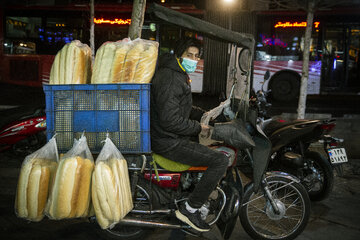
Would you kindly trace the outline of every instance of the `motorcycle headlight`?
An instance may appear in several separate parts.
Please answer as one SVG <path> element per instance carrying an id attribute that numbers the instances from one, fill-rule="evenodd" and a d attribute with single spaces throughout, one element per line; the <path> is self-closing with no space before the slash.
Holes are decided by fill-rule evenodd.
<path id="1" fill-rule="evenodd" d="M 44 120 L 35 125 L 36 128 L 46 128 L 46 120 Z"/>

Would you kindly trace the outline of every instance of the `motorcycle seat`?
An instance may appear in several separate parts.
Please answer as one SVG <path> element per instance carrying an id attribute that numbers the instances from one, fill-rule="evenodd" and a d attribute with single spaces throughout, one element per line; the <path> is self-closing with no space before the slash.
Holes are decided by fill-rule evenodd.
<path id="1" fill-rule="evenodd" d="M 174 172 L 181 172 L 189 170 L 190 171 L 202 171 L 207 169 L 207 167 L 193 167 L 189 165 L 188 165 L 173 161 L 158 154 L 154 153 L 152 153 L 152 157 L 155 162 L 162 168 L 169 171 Z"/>
<path id="2" fill-rule="evenodd" d="M 302 123 L 307 121 L 309 120 L 301 119 L 291 121 L 287 121 L 280 119 L 276 120 L 274 120 L 267 124 L 264 130 L 264 132 L 266 135 L 267 136 L 272 136 L 270 135 L 279 129 L 292 125 L 298 123 Z"/>
<path id="3" fill-rule="evenodd" d="M 43 106 L 22 106 L 18 107 L 4 110 L 0 112 L 0 128 L 2 128 L 7 125 L 11 123 L 16 121 L 20 121 L 26 119 L 36 117 L 46 116 L 45 111 L 44 112 L 45 107 Z"/>

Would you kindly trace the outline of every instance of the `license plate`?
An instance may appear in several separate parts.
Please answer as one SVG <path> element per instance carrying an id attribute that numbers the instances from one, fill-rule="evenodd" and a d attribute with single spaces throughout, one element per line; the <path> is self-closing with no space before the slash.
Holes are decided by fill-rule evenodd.
<path id="1" fill-rule="evenodd" d="M 334 164 L 348 162 L 348 161 L 346 153 L 345 148 L 334 148 L 332 149 L 327 149 L 328 153 L 331 163 Z"/>

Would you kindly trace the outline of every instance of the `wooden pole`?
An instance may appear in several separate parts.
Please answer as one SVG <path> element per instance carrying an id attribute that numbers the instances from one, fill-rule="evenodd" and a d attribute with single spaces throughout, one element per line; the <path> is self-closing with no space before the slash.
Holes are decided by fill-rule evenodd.
<path id="1" fill-rule="evenodd" d="M 95 50 L 94 37 L 95 39 L 94 30 L 94 25 L 95 27 L 94 20 L 94 0 L 90 0 L 90 46 L 92 54 L 92 61 L 94 62 L 95 54 Z"/>
<path id="2" fill-rule="evenodd" d="M 131 23 L 129 29 L 128 37 L 132 40 L 136 39 L 137 38 L 141 38 L 141 33 L 144 20 L 145 10 L 146 4 L 146 0 L 134 0 L 133 3 L 133 9 L 131 19 Z"/>

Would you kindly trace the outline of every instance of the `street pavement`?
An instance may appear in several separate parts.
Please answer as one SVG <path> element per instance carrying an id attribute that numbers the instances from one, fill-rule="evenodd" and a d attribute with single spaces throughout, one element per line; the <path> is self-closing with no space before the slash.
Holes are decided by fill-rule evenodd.
<path id="1" fill-rule="evenodd" d="M 106 239 L 97 226 L 84 219 L 59 220 L 61 221 L 50 220 L 45 217 L 42 221 L 36 223 L 17 218 L 14 212 L 14 206 L 16 187 L 21 164 L 23 158 L 16 157 L 9 151 L 0 154 L 0 239 L 28 240 L 29 239 L 40 240 L 44 239 L 59 240 L 67 239 L 84 240 Z M 313 202 L 310 221 L 305 230 L 297 239 L 300 240 L 353 240 L 360 239 L 360 160 L 350 159 L 348 164 L 345 166 L 344 177 L 336 176 L 334 190 L 328 199 L 320 202 Z M 171 239 L 185 239 L 189 240 L 202 239 L 221 239 L 221 235 L 215 226 L 210 232 L 201 237 L 188 236 L 184 237 L 181 233 L 168 230 L 157 229 L 148 234 L 146 239 L 156 239 L 160 240 Z M 247 240 L 251 239 L 243 230 L 239 220 L 230 239 L 238 239 Z"/>

